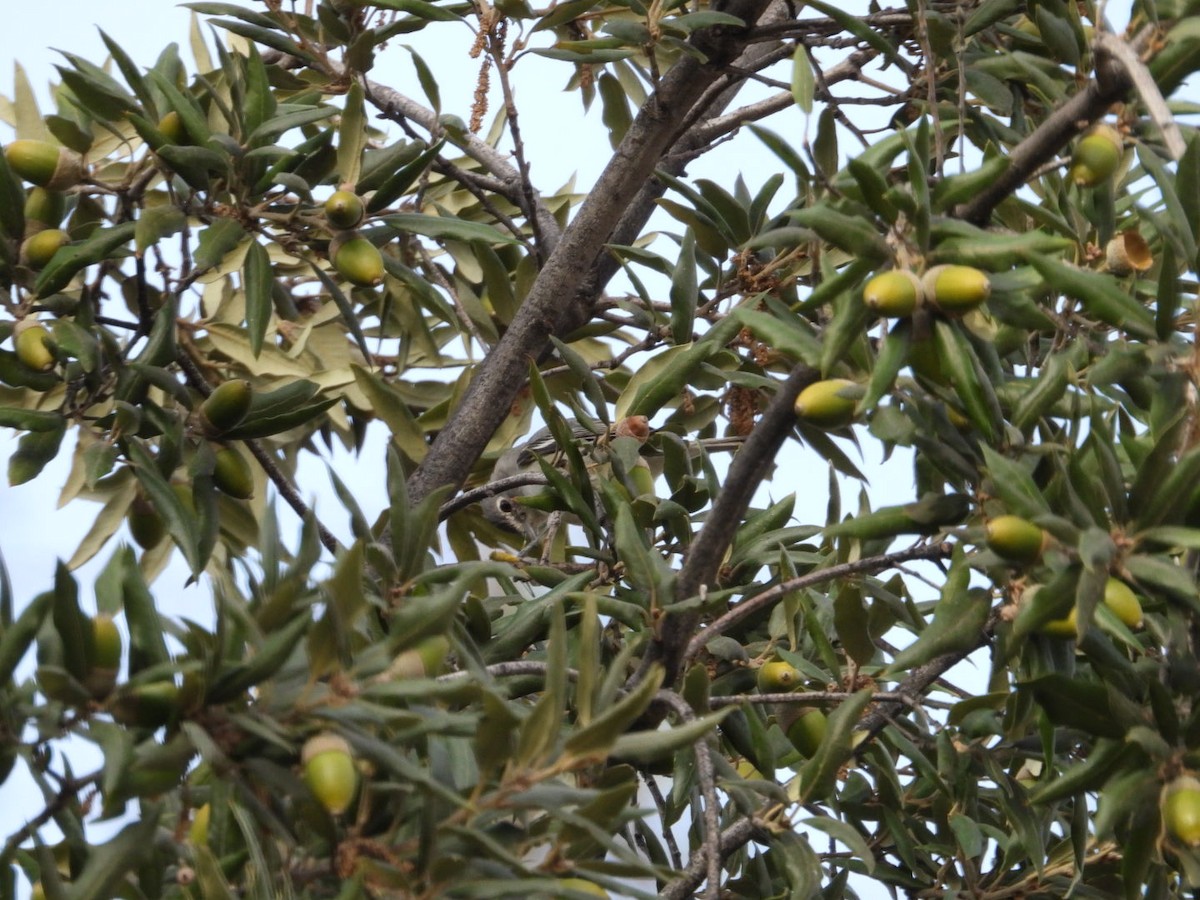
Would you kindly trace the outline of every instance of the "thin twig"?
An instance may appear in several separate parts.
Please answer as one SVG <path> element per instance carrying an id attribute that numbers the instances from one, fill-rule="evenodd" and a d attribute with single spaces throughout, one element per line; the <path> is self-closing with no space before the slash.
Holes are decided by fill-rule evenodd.
<path id="1" fill-rule="evenodd" d="M 921 559 L 942 559 L 951 556 L 952 546 L 943 543 L 917 546 L 896 553 L 884 554 L 837 565 L 788 579 L 738 604 L 695 635 L 689 643 L 683 659 L 685 667 L 697 655 L 712 638 L 723 633 L 735 624 L 767 607 L 790 592 L 858 574 L 874 574 L 894 567 L 905 562 Z"/>
<path id="2" fill-rule="evenodd" d="M 707 882 L 704 896 L 709 900 L 719 900 L 721 867 L 719 823 L 714 771 L 708 735 L 704 734 L 693 744 L 696 760 L 696 770 L 704 805 L 703 816 L 704 826 L 703 841 L 699 852 L 703 855 L 706 864 L 705 869 Z M 679 719 L 686 723 L 695 720 L 694 712 L 682 696 L 670 690 L 660 690 L 656 695 L 656 700 L 665 703 Z"/>

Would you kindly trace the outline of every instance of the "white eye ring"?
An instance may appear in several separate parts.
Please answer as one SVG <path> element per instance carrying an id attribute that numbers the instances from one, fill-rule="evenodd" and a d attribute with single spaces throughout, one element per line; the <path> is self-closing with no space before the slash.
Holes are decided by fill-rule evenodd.
<path id="1" fill-rule="evenodd" d="M 497 508 L 503 513 L 512 513 L 515 509 L 515 504 L 508 498 L 503 497 L 498 499 L 497 504 Z"/>

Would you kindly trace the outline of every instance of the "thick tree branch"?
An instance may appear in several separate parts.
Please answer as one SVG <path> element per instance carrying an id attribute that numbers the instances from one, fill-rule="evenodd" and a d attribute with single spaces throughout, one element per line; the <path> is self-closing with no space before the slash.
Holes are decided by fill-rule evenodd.
<path id="1" fill-rule="evenodd" d="M 771 401 L 766 412 L 733 460 L 724 484 L 699 533 L 690 546 L 676 582 L 675 599 L 680 602 L 696 597 L 713 582 L 726 550 L 734 537 L 754 493 L 774 462 L 783 443 L 794 427 L 794 401 L 800 390 L 819 379 L 819 372 L 806 365 L 797 365 Z M 675 612 L 668 608 L 660 622 L 658 634 L 643 659 L 637 678 L 654 662 L 661 662 L 666 670 L 665 684 L 673 684 L 680 671 L 688 645 L 694 634 L 699 618 L 694 611 Z"/>
<path id="2" fill-rule="evenodd" d="M 460 485 L 495 430 L 504 419 L 527 374 L 528 364 L 544 351 L 550 335 L 560 330 L 570 287 L 592 281 L 591 274 L 621 217 L 675 140 L 698 99 L 744 47 L 745 29 L 705 28 L 693 37 L 707 56 L 705 63 L 686 55 L 666 74 L 661 84 L 644 105 L 589 196 L 551 254 L 505 334 L 477 372 L 458 409 L 435 440 L 430 451 L 409 480 L 408 490 L 415 503 L 440 485 Z M 769 0 L 736 0 L 725 10 L 751 24 L 759 19 Z"/>
<path id="3" fill-rule="evenodd" d="M 1015 147 L 1009 155 L 1010 166 L 994 181 L 968 202 L 956 208 L 956 216 L 982 227 L 986 225 L 995 207 L 1018 189 L 1044 164 L 1058 155 L 1068 142 L 1105 114 L 1113 103 L 1121 99 L 1131 88 L 1132 82 L 1124 66 L 1099 45 L 1096 54 L 1096 77 L 1088 82 L 1086 86 L 1047 118 L 1031 135 Z"/>

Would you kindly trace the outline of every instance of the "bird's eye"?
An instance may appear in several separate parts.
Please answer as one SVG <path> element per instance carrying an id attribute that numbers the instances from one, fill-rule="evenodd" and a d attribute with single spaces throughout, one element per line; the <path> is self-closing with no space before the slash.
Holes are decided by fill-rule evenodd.
<path id="1" fill-rule="evenodd" d="M 500 498 L 497 503 L 497 507 L 500 512 L 508 514 L 513 512 L 515 507 L 514 503 L 509 498 Z"/>

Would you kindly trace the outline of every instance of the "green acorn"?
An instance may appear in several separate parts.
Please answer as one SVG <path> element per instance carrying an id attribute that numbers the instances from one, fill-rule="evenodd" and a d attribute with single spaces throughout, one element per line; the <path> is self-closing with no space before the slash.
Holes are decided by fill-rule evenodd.
<path id="1" fill-rule="evenodd" d="M 962 314 L 976 308 L 986 301 L 991 291 L 990 281 L 986 273 L 971 266 L 955 265 L 939 265 L 928 270 L 923 277 L 924 296 L 929 299 L 942 311 L 949 314 Z"/>
<path id="2" fill-rule="evenodd" d="M 237 499 L 250 499 L 254 492 L 254 482 L 252 470 L 246 459 L 233 447 L 224 447 L 216 452 L 213 476 L 214 485 L 224 493 Z"/>
<path id="3" fill-rule="evenodd" d="M 331 733 L 325 733 L 310 738 L 302 748 L 301 761 L 304 768 L 304 780 L 321 804 L 333 815 L 340 815 L 348 809 L 357 791 L 359 776 L 349 744 L 339 736 Z"/>
<path id="4" fill-rule="evenodd" d="M 21 263 L 36 271 L 45 267 L 61 247 L 68 243 L 69 237 L 65 231 L 55 228 L 51 228 L 37 231 L 23 241 L 20 249 L 19 258 Z"/>
<path id="5" fill-rule="evenodd" d="M 364 237 L 354 236 L 342 241 L 335 240 L 331 246 L 331 254 L 335 268 L 340 275 L 352 284 L 359 286 L 372 286 L 381 282 L 385 272 L 382 255 L 378 248 Z"/>
<path id="6" fill-rule="evenodd" d="M 1006 559 L 1023 564 L 1031 564 L 1040 557 L 1045 547 L 1048 537 L 1043 529 L 1033 523 L 1014 515 L 1002 515 L 989 520 L 985 527 L 987 543 L 990 549 Z"/>
<path id="7" fill-rule="evenodd" d="M 1200 781 L 1189 775 L 1182 775 L 1163 787 L 1160 803 L 1160 812 L 1168 836 L 1177 843 L 1190 847 L 1200 846 Z"/>
<path id="8" fill-rule="evenodd" d="M 157 123 L 157 130 L 172 144 L 184 144 L 187 140 L 187 132 L 182 119 L 178 112 L 170 110 Z"/>
<path id="9" fill-rule="evenodd" d="M 825 736 L 827 729 L 827 718 L 821 709 L 810 708 L 801 712 L 791 724 L 786 728 L 786 735 L 794 747 L 806 758 L 812 757 L 818 750 Z"/>
<path id="10" fill-rule="evenodd" d="M 242 421 L 248 410 L 252 400 L 253 392 L 250 383 L 243 379 L 231 379 L 218 386 L 203 402 L 199 411 L 199 417 L 202 428 L 207 436 L 218 436 L 232 429 Z"/>
<path id="11" fill-rule="evenodd" d="M 782 660 L 775 660 L 763 664 L 758 670 L 756 678 L 756 684 L 760 693 L 782 693 L 791 691 L 799 685 L 801 680 L 801 674 L 795 667 Z"/>
<path id="12" fill-rule="evenodd" d="M 794 408 L 797 417 L 821 428 L 834 428 L 846 425 L 853 421 L 858 397 L 862 389 L 853 381 L 838 378 L 815 382 L 802 390 L 795 401 Z"/>
<path id="13" fill-rule="evenodd" d="M 43 141 L 20 139 L 7 144 L 5 154 L 9 166 L 17 175 L 34 184 L 56 192 L 73 186 L 79 182 L 83 175 L 83 163 L 79 154 L 67 148 Z"/>
<path id="14" fill-rule="evenodd" d="M 397 680 L 413 678 L 432 677 L 440 674 L 450 647 L 448 639 L 443 635 L 437 635 L 422 640 L 415 646 L 399 653 L 385 671 L 376 677 L 378 681 Z"/>
<path id="15" fill-rule="evenodd" d="M 127 515 L 127 523 L 132 537 L 139 546 L 147 550 L 151 549 L 164 539 L 166 532 L 166 525 L 151 502 L 140 494 L 134 500 Z"/>
<path id="16" fill-rule="evenodd" d="M 866 306 L 881 316 L 900 318 L 910 316 L 923 300 L 924 292 L 921 281 L 915 274 L 907 270 L 894 269 L 876 275 L 867 282 L 863 291 L 863 299 Z"/>
<path id="17" fill-rule="evenodd" d="M 176 718 L 179 709 L 178 688 L 172 680 L 139 684 L 135 686 L 123 685 L 109 703 L 109 709 L 114 719 L 123 725 L 156 728 L 167 724 Z"/>
<path id="18" fill-rule="evenodd" d="M 1143 626 L 1143 613 L 1140 601 L 1131 589 L 1123 582 L 1118 579 L 1110 577 L 1106 583 L 1103 602 L 1128 628 L 1137 630 Z"/>
<path id="19" fill-rule="evenodd" d="M 28 235 L 46 228 L 56 228 L 62 220 L 66 206 L 66 199 L 63 194 L 35 185 L 29 190 L 24 206 L 24 217 L 26 221 L 26 234 Z"/>
<path id="20" fill-rule="evenodd" d="M 1069 180 L 1081 187 L 1095 187 L 1106 181 L 1116 173 L 1123 156 L 1123 142 L 1120 133 L 1110 125 L 1100 124 L 1090 129 L 1080 140 L 1073 154 L 1068 174 Z"/>
<path id="21" fill-rule="evenodd" d="M 324 202 L 324 211 L 327 221 L 333 226 L 339 229 L 353 229 L 361 223 L 365 215 L 365 207 L 361 199 L 352 191 L 343 189 L 335 192 Z"/>
<path id="22" fill-rule="evenodd" d="M 16 333 L 14 340 L 17 357 L 21 363 L 37 372 L 47 372 L 53 369 L 55 365 L 54 345 L 46 328 L 39 324 L 31 324 Z"/>
<path id="23" fill-rule="evenodd" d="M 111 615 L 104 612 L 92 618 L 89 646 L 89 661 L 90 667 L 83 681 L 84 685 L 95 699 L 99 700 L 109 695 L 115 686 L 122 655 L 122 638 Z"/>

